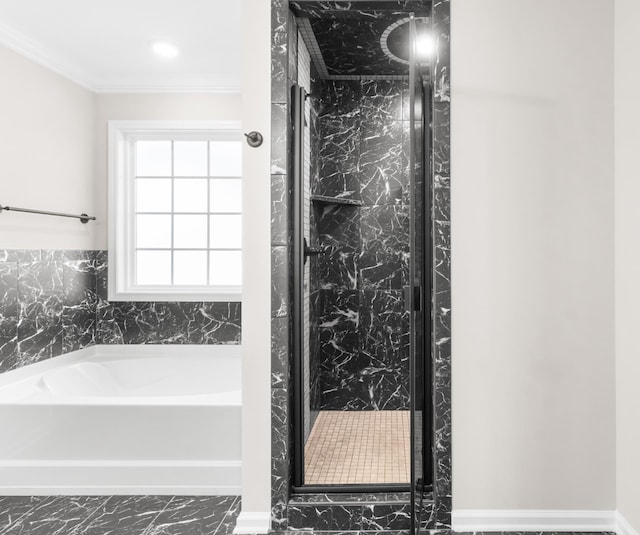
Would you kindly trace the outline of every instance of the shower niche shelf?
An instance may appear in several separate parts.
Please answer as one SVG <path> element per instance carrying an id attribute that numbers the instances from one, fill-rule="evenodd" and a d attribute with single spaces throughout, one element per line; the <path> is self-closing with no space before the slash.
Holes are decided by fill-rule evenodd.
<path id="1" fill-rule="evenodd" d="M 343 197 L 336 197 L 320 195 L 311 195 L 310 198 L 312 202 L 320 204 L 331 205 L 357 206 L 361 206 L 363 205 L 362 201 L 354 199 Z"/>

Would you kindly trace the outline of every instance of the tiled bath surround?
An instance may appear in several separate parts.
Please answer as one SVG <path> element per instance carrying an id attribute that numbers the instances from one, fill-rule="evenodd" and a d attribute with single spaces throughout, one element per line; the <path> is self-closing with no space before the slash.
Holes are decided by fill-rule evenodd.
<path id="1" fill-rule="evenodd" d="M 289 12 L 289 0 L 272 0 L 272 347 L 272 529 L 282 531 L 290 527 L 294 529 L 387 531 L 408 528 L 408 495 L 318 495 L 292 498 L 290 489 L 292 460 L 290 386 L 290 318 L 289 313 L 290 249 L 290 185 L 287 174 L 289 151 L 288 99 L 290 84 L 297 78 L 295 57 L 297 33 L 295 21 Z M 450 527 L 451 509 L 451 436 L 450 386 L 451 368 L 450 319 L 449 140 L 449 11 L 449 0 L 434 0 L 432 14 L 438 53 L 432 68 L 434 84 L 433 109 L 434 200 L 433 207 L 435 273 L 434 290 L 434 417 L 435 437 L 434 444 L 435 480 L 433 500 L 425 503 L 422 518 L 422 529 L 446 529 Z M 399 0 L 397 9 L 404 11 L 407 3 Z M 337 3 L 323 2 L 322 8 Z"/>
<path id="2" fill-rule="evenodd" d="M 240 303 L 109 302 L 107 296 L 107 251 L 67 250 L 1 250 L 0 258 L 0 372 L 7 371 L 35 362 L 95 344 L 236 344 L 240 342 Z"/>

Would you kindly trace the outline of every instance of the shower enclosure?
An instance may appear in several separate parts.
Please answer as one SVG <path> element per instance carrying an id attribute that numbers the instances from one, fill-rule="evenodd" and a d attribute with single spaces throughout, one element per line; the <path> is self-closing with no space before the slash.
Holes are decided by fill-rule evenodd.
<path id="1" fill-rule="evenodd" d="M 302 1 L 291 2 L 297 25 L 297 81 L 291 89 L 292 260 L 293 446 L 293 484 L 295 492 L 412 492 L 414 525 L 419 525 L 420 503 L 433 487 L 432 309 L 432 196 L 433 188 L 431 128 L 432 92 L 430 77 L 433 45 L 429 4 L 422 1 L 388 2 L 320 2 Z"/>

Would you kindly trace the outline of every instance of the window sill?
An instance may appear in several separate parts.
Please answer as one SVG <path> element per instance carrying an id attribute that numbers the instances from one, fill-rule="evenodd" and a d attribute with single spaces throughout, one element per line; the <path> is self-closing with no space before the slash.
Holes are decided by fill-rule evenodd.
<path id="1" fill-rule="evenodd" d="M 210 292 L 204 291 L 200 292 L 168 291 L 136 291 L 134 292 L 109 292 L 108 299 L 112 302 L 241 302 L 243 294 L 239 291 L 224 291 Z"/>

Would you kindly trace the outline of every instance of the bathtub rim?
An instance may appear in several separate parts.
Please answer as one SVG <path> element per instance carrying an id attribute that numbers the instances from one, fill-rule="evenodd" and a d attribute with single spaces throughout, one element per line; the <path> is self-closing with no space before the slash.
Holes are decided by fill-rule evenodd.
<path id="1" fill-rule="evenodd" d="M 188 344 L 97 344 L 23 366 L 0 374 L 0 389 L 14 383 L 26 382 L 33 378 L 67 365 L 84 362 L 87 358 L 100 356 L 130 358 L 170 358 L 177 350 L 184 355 L 205 356 L 215 359 L 215 352 L 221 356 L 230 357 L 241 365 L 242 346 L 238 344 L 208 344 L 204 345 Z M 101 406 L 139 406 L 143 405 L 156 406 L 212 406 L 241 407 L 241 382 L 236 390 L 205 394 L 166 396 L 124 396 L 120 397 L 110 396 L 58 396 L 47 399 L 4 399 L 0 396 L 0 405 L 41 406 L 78 405 Z"/>

